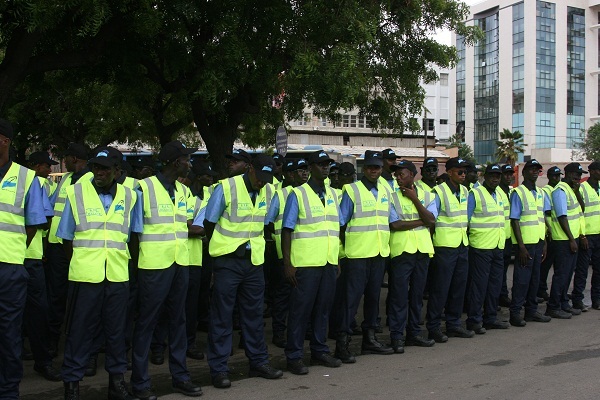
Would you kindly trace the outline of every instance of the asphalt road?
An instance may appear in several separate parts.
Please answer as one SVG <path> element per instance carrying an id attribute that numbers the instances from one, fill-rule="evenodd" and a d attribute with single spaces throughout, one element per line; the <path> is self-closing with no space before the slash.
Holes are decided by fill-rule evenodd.
<path id="1" fill-rule="evenodd" d="M 599 399 L 600 393 L 600 311 L 592 310 L 568 320 L 553 320 L 549 323 L 530 323 L 524 328 L 512 327 L 505 331 L 491 331 L 471 339 L 451 338 L 448 343 L 435 345 L 431 348 L 406 347 L 406 354 L 383 356 L 374 355 L 358 356 L 357 363 L 333 369 L 320 366 L 311 367 L 308 376 L 297 376 L 284 372 L 283 378 L 275 381 L 247 377 L 248 367 L 243 351 L 236 348 L 230 362 L 232 387 L 226 390 L 215 389 L 210 384 L 207 362 L 187 359 L 193 381 L 202 385 L 204 392 L 203 398 L 218 399 L 383 399 L 512 399 Z M 33 371 L 33 362 L 24 362 L 25 377 L 21 385 L 22 400 L 58 400 L 63 398 L 62 383 L 47 382 Z M 108 375 L 103 369 L 103 355 L 100 355 L 98 374 L 81 382 L 82 398 L 88 400 L 106 399 Z M 150 366 L 154 389 L 161 399 L 184 399 L 188 397 L 171 393 L 168 365 Z M 274 366 L 285 369 L 285 358 L 282 350 L 270 345 L 269 349 Z M 356 353 L 360 354 L 360 337 L 354 336 L 351 346 Z M 270 342 L 270 319 L 266 319 L 267 338 Z M 379 337 L 386 341 L 390 340 L 386 329 Z M 206 333 L 200 333 L 199 340 L 206 344 Z M 508 320 L 508 310 L 502 309 L 501 315 Z M 54 364 L 59 367 L 62 360 L 56 359 Z M 387 290 L 382 289 L 382 301 Z M 588 288 L 586 301 L 590 302 Z M 543 303 L 539 311 L 546 310 Z M 233 340 L 237 346 L 237 334 Z M 330 341 L 332 351 L 334 342 Z"/>

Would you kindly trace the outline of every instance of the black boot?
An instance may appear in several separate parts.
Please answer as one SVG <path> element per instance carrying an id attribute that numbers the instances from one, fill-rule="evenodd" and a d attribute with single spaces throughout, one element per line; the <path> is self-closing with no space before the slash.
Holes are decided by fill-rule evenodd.
<path id="1" fill-rule="evenodd" d="M 134 398 L 129 392 L 125 382 L 123 374 L 115 374 L 109 376 L 109 381 L 108 400 L 133 400 Z"/>
<path id="2" fill-rule="evenodd" d="M 339 359 L 344 363 L 355 363 L 356 361 L 355 356 L 350 352 L 349 348 L 350 336 L 346 333 L 339 333 L 336 338 L 336 347 L 335 351 L 334 356 Z"/>
<path id="3" fill-rule="evenodd" d="M 370 329 L 363 331 L 363 336 L 361 354 L 380 354 L 385 355 L 392 354 L 395 352 L 392 348 L 381 343 L 376 338 L 374 329 Z"/>
<path id="4" fill-rule="evenodd" d="M 79 382 L 64 382 L 64 392 L 65 394 L 64 399 L 67 400 L 78 400 L 80 399 L 79 394 Z"/>
<path id="5" fill-rule="evenodd" d="M 88 377 L 95 376 L 97 372 L 97 354 L 90 356 L 89 360 L 88 358 L 88 363 L 85 370 L 84 375 Z"/>

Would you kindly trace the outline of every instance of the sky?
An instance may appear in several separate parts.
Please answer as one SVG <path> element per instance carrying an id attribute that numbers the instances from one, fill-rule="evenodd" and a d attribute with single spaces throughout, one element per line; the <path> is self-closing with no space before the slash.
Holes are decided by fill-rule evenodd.
<path id="1" fill-rule="evenodd" d="M 451 35 L 450 31 L 446 30 L 439 30 L 434 36 L 435 39 L 439 42 L 446 45 L 451 45 Z M 480 3 L 485 0 L 461 0 L 465 3 L 469 5 Z"/>

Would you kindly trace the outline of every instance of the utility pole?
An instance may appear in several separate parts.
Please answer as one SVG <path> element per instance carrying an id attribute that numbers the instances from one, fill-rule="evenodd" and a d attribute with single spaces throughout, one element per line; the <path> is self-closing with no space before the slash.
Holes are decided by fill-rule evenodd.
<path id="1" fill-rule="evenodd" d="M 424 133 L 424 146 L 423 144 L 424 150 L 424 159 L 426 159 L 428 155 L 427 154 L 427 138 L 428 126 L 427 113 L 427 109 L 425 106 L 424 109 L 423 125 Z"/>

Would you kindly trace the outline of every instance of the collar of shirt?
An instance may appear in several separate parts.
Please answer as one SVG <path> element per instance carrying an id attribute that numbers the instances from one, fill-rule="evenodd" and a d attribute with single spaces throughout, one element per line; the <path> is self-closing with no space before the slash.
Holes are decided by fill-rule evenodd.
<path id="1" fill-rule="evenodd" d="M 249 194 L 251 197 L 257 194 L 255 190 L 252 187 L 250 179 L 247 173 L 246 173 L 242 176 L 247 190 Z"/>
<path id="2" fill-rule="evenodd" d="M 450 190 L 450 191 L 456 195 L 460 194 L 460 184 L 459 187 L 457 187 L 452 184 L 450 180 L 449 179 L 446 183 Z"/>
<path id="3" fill-rule="evenodd" d="M 4 166 L 0 167 L 0 180 L 4 178 L 4 177 L 8 171 L 12 164 L 12 162 L 10 159 Z"/>
<path id="4" fill-rule="evenodd" d="M 523 183 L 524 186 L 531 191 L 537 191 L 535 183 L 531 183 L 529 182 L 524 180 Z"/>
<path id="5" fill-rule="evenodd" d="M 71 183 L 73 184 L 77 182 L 83 175 L 90 171 L 89 168 L 86 167 L 81 170 L 72 174 L 71 179 Z"/>
<path id="6" fill-rule="evenodd" d="M 318 196 L 323 196 L 324 198 L 325 192 L 325 187 L 320 185 L 318 182 L 311 177 L 307 182 L 307 183 L 311 188 Z"/>
<path id="7" fill-rule="evenodd" d="M 175 181 L 171 182 L 169 182 L 167 178 L 160 172 L 156 172 L 156 177 L 166 190 L 170 193 L 170 189 L 174 190 L 173 191 L 174 193 L 175 189 Z"/>
<path id="8" fill-rule="evenodd" d="M 123 184 L 127 176 L 125 173 L 122 173 L 119 177 L 115 179 L 115 182 L 119 184 Z"/>
<path id="9" fill-rule="evenodd" d="M 487 189 L 487 191 L 491 194 L 495 194 L 495 189 L 491 189 L 484 180 L 483 186 Z"/>
<path id="10" fill-rule="evenodd" d="M 389 182 L 390 181 L 394 179 L 391 173 L 384 170 L 381 175 L 385 180 Z"/>
<path id="11" fill-rule="evenodd" d="M 92 184 L 98 194 L 108 195 L 112 195 L 113 199 L 116 197 L 116 192 L 117 188 L 116 183 L 114 180 L 112 184 L 108 189 L 106 188 L 101 188 L 96 185 L 95 180 L 92 179 Z"/>
<path id="12" fill-rule="evenodd" d="M 510 191 L 510 187 L 508 185 L 504 185 L 500 184 L 499 186 L 507 195 Z"/>
<path id="13" fill-rule="evenodd" d="M 371 191 L 373 189 L 377 190 L 377 182 L 370 182 L 367 178 L 363 176 L 361 179 L 361 181 L 367 189 L 367 190 Z"/>

